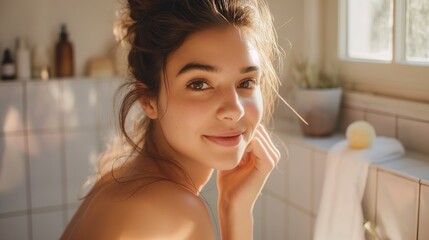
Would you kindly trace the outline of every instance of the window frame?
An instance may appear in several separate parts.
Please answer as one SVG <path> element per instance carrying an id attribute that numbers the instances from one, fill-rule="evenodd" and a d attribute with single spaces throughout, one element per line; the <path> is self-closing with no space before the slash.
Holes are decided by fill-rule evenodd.
<path id="1" fill-rule="evenodd" d="M 383 60 L 373 59 L 357 58 L 348 56 L 348 0 L 338 0 L 338 54 L 339 59 L 343 61 L 354 62 L 373 63 L 390 64 L 394 63 L 403 65 L 420 66 L 429 67 L 429 61 L 420 61 L 406 60 L 406 0 L 392 0 L 393 8 L 393 23 L 392 32 L 393 30 L 392 38 L 392 60 Z"/>

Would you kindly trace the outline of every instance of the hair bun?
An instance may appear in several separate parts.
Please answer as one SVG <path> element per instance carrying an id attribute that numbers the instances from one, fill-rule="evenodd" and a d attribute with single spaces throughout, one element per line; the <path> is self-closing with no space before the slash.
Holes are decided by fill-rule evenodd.
<path id="1" fill-rule="evenodd" d="M 152 15 L 157 12 L 165 10 L 171 10 L 166 6 L 170 6 L 174 5 L 175 0 L 128 0 L 128 3 L 130 11 L 130 18 L 135 21 L 143 21 L 146 16 L 148 15 Z"/>
<path id="2" fill-rule="evenodd" d="M 129 17 L 133 20 L 135 21 L 139 21 L 143 20 L 146 14 L 146 13 L 150 7 L 150 1 L 140 0 L 128 0 Z"/>

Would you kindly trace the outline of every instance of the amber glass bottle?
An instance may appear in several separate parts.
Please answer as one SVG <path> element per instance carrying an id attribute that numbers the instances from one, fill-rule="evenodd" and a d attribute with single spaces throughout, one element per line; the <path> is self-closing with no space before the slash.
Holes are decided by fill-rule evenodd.
<path id="1" fill-rule="evenodd" d="M 73 47 L 71 43 L 68 38 L 68 35 L 67 30 L 65 25 L 61 26 L 60 38 L 57 44 L 56 45 L 56 60 L 55 64 L 56 74 L 57 77 L 70 77 L 74 75 L 74 60 Z"/>
<path id="2" fill-rule="evenodd" d="M 1 64 L 1 79 L 4 80 L 11 80 L 15 79 L 16 75 L 16 66 L 14 60 L 12 59 L 12 55 L 9 49 L 6 49 L 4 52 L 3 60 Z"/>

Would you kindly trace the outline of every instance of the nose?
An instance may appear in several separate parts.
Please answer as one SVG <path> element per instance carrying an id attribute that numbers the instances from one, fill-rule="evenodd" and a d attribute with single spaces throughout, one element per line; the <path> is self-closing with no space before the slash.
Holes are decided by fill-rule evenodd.
<path id="1" fill-rule="evenodd" d="M 235 122 L 239 120 L 243 117 L 244 113 L 244 109 L 242 101 L 239 95 L 236 90 L 237 89 L 232 89 L 228 90 L 224 90 L 221 95 L 219 93 L 220 99 L 219 101 L 220 103 L 219 107 L 217 111 L 217 116 L 219 120 L 226 121 L 235 121 Z"/>

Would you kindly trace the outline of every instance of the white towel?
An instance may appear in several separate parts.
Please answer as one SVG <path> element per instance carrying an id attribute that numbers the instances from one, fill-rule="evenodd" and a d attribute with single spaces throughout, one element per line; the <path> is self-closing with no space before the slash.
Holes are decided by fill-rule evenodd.
<path id="1" fill-rule="evenodd" d="M 316 222 L 314 240 L 361 240 L 365 239 L 365 235 L 363 225 L 364 222 L 361 204 L 365 188 L 369 165 L 372 163 L 386 161 L 398 158 L 404 154 L 405 150 L 401 143 L 396 139 L 384 137 L 375 138 L 372 146 L 368 149 L 356 150 L 349 148 L 347 140 L 343 140 L 333 146 L 328 153 L 323 190 Z"/>

